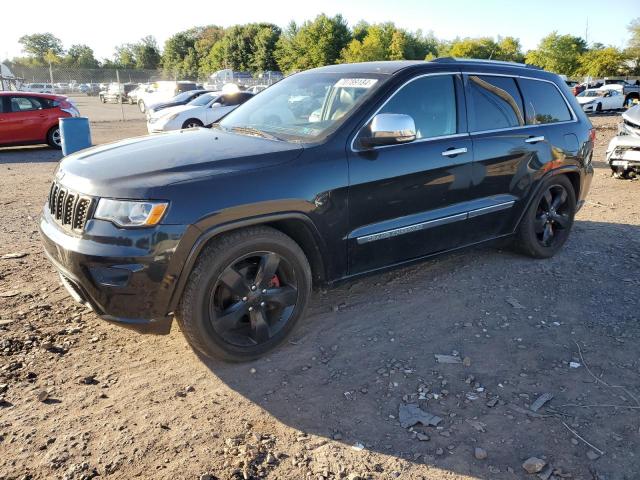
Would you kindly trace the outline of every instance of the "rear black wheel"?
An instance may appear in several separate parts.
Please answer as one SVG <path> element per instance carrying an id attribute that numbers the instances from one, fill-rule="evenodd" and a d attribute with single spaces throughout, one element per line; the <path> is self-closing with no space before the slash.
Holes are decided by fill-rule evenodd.
<path id="1" fill-rule="evenodd" d="M 522 252 L 536 258 L 549 258 L 556 254 L 567 240 L 573 224 L 576 207 L 576 200 L 572 184 L 565 175 L 557 175 L 547 180 L 533 200 L 521 221 L 518 233 L 517 244 Z"/>
<path id="2" fill-rule="evenodd" d="M 183 332 L 191 345 L 204 355 L 235 361 L 242 361 L 256 358 L 280 344 L 291 331 L 304 312 L 310 294 L 311 276 L 309 264 L 302 250 L 291 238 L 276 230 L 266 227 L 254 227 L 227 234 L 210 244 L 199 258 L 190 276 L 176 316 Z"/>
<path id="3" fill-rule="evenodd" d="M 60 149 L 62 148 L 61 134 L 59 125 L 56 125 L 49 130 L 47 134 L 47 144 L 53 148 Z"/>

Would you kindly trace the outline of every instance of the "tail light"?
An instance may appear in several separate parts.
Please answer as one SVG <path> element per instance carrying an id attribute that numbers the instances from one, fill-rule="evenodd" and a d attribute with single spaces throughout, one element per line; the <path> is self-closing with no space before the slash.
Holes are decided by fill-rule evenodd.
<path id="1" fill-rule="evenodd" d="M 595 144 L 596 132 L 595 128 L 591 128 L 589 131 L 589 138 L 593 144 L 594 142 Z"/>
<path id="2" fill-rule="evenodd" d="M 79 110 L 73 102 L 66 97 L 59 97 L 53 105 L 56 106 L 73 117 L 77 117 L 80 116 Z"/>

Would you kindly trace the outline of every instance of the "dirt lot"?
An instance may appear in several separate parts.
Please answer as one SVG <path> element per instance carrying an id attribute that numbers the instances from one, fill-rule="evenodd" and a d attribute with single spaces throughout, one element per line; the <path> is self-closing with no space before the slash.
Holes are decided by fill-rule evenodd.
<path id="1" fill-rule="evenodd" d="M 41 251 L 36 222 L 60 154 L 44 148 L 0 149 L 0 254 L 25 253 L 23 258 L 0 259 L 0 478 L 79 478 L 228 479 L 246 478 L 299 479 L 312 478 L 491 479 L 550 478 L 632 480 L 640 479 L 640 216 L 640 181 L 614 180 L 603 162 L 605 145 L 615 130 L 615 116 L 594 118 L 598 130 L 596 172 L 589 200 L 577 218 L 571 239 L 558 257 L 540 262 L 491 247 L 473 249 L 314 294 L 309 314 L 290 342 L 262 360 L 249 364 L 226 364 L 199 358 L 187 345 L 176 325 L 168 337 L 143 336 L 108 324 L 71 301 Z M 140 114 L 137 121 L 93 123 L 94 143 L 145 133 Z M 442 418 L 438 426 L 401 428 L 398 407 L 411 402 Z M 523 462 L 534 455 L 551 466 L 539 477 L 523 470 Z M 555 397 L 535 413 L 528 408 L 543 392 Z M 433 354 L 459 355 L 464 363 L 440 364 Z"/>

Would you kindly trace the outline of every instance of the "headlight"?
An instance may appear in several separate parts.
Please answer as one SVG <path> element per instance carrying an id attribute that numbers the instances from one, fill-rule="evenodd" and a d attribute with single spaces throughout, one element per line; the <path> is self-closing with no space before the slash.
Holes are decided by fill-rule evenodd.
<path id="1" fill-rule="evenodd" d="M 158 224 L 163 216 L 168 206 L 168 202 L 142 201 L 112 200 L 114 199 L 101 198 L 98 203 L 94 216 L 95 218 L 110 221 L 119 226 L 124 227 L 151 226 Z"/>

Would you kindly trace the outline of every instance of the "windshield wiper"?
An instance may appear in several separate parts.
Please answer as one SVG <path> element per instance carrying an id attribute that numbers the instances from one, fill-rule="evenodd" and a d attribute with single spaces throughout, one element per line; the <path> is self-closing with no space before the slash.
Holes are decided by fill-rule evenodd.
<path id="1" fill-rule="evenodd" d="M 274 135 L 252 127 L 242 126 L 235 126 L 230 128 L 231 130 L 238 133 L 256 136 L 272 140 L 281 141 L 282 139 Z"/>

